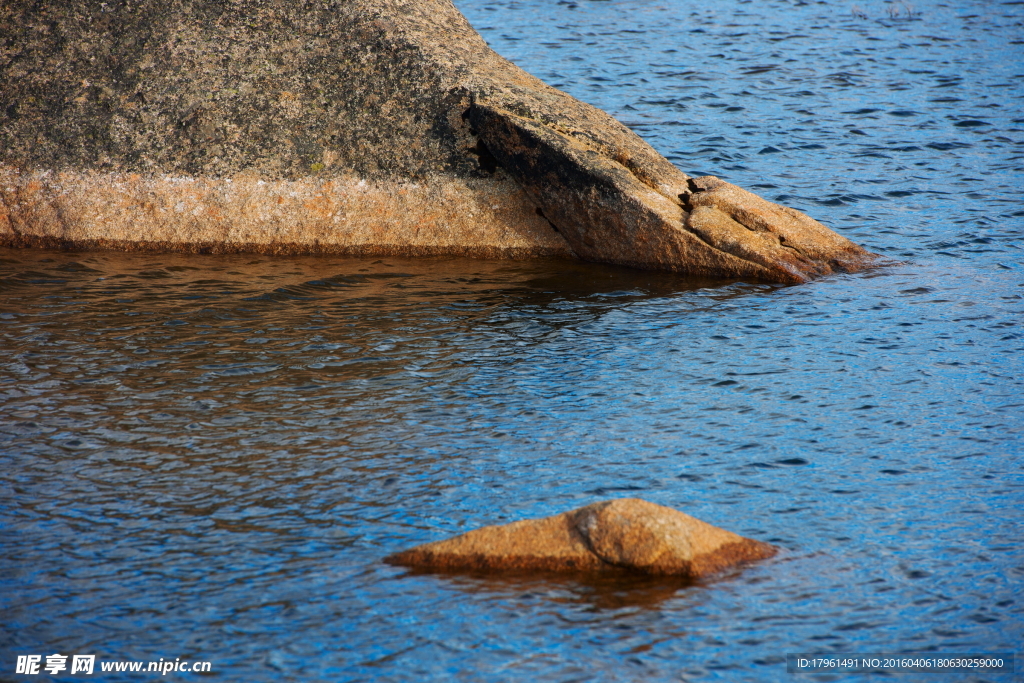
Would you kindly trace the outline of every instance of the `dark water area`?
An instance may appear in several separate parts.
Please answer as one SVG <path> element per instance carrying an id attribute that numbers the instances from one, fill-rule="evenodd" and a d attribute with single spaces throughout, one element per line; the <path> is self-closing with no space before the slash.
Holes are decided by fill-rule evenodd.
<path id="1" fill-rule="evenodd" d="M 1024 112 L 1024 4 L 1017 2 L 916 3 L 911 17 L 902 3 L 716 2 L 535 1 L 457 3 L 495 49 L 543 79 L 615 114 L 690 174 L 710 173 L 798 208 L 899 264 L 794 287 L 707 281 L 571 262 L 176 256 L 0 250 L 0 680 L 45 680 L 13 673 L 16 654 L 95 654 L 99 660 L 205 659 L 222 681 L 680 681 L 881 680 L 881 675 L 787 675 L 787 652 L 1015 652 L 1024 634 L 1024 371 Z M 380 563 L 388 553 L 485 525 L 550 514 L 620 495 L 642 497 L 783 549 L 777 558 L 697 584 L 546 576 L 455 576 L 412 573 Z M 895 680 L 1011 681 L 1014 674 L 892 675 Z M 143 674 L 96 674 L 93 680 L 152 680 Z"/>

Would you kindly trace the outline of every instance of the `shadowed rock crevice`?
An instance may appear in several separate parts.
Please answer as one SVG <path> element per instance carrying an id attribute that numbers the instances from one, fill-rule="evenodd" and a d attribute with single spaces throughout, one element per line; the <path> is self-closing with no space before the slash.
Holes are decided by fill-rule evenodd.
<path id="1" fill-rule="evenodd" d="M 478 158 L 480 170 L 488 174 L 492 174 L 496 172 L 498 168 L 498 161 L 486 146 L 482 140 L 478 140 L 476 145 L 469 152 Z"/>
<path id="2" fill-rule="evenodd" d="M 538 207 L 535 210 L 536 214 L 542 218 L 547 221 L 547 222 L 554 232 L 558 233 L 560 232 L 557 226 L 548 219 L 547 218 L 542 209 Z"/>
<path id="3" fill-rule="evenodd" d="M 448 0 L 134 0 L 12 0 L 0 5 L 0 25 L 17 28 L 4 34 L 0 64 L 0 244 L 128 245 L 151 249 L 223 242 L 225 250 L 253 249 L 269 252 L 470 252 L 503 256 L 556 255 L 705 276 L 795 282 L 831 272 L 856 270 L 870 262 L 871 255 L 806 217 L 724 184 L 693 192 L 691 180 L 616 119 L 528 75 L 491 50 Z M 290 216 L 280 214 L 282 204 L 297 210 Z"/>

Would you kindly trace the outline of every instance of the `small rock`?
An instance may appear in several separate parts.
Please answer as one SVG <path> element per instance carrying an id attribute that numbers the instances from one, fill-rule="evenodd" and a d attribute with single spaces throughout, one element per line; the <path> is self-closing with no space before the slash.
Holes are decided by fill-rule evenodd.
<path id="1" fill-rule="evenodd" d="M 699 579 L 736 565 L 773 556 L 778 550 L 769 544 L 746 538 L 706 523 L 676 510 L 634 498 L 625 498 L 597 503 L 551 517 L 515 522 L 507 525 L 483 527 L 451 539 L 426 544 L 392 555 L 384 560 L 390 564 L 436 570 L 632 571 L 654 575 L 673 575 Z"/>

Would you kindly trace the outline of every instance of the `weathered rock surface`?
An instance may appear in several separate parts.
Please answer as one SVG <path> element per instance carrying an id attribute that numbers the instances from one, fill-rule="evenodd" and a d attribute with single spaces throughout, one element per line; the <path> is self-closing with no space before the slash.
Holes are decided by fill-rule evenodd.
<path id="1" fill-rule="evenodd" d="M 385 561 L 395 565 L 436 570 L 462 570 L 631 571 L 655 575 L 675 575 L 698 579 L 739 564 L 773 556 L 777 552 L 773 546 L 737 535 L 675 510 L 638 499 L 618 499 L 594 504 L 555 516 L 481 528 L 451 539 L 422 545 L 390 556 Z"/>
<path id="2" fill-rule="evenodd" d="M 713 178 L 690 179 L 614 118 L 544 84 L 494 53 L 447 0 L 9 0 L 0 5 L 0 244 L 198 251 L 252 251 L 291 253 L 456 254 L 494 257 L 556 255 L 699 275 L 791 282 L 867 266 L 872 255 L 799 212 L 775 205 Z"/>

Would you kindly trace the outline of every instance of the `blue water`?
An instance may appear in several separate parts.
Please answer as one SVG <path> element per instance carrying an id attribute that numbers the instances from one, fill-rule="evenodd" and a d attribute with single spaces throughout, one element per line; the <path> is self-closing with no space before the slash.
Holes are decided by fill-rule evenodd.
<path id="1" fill-rule="evenodd" d="M 879 675 L 815 676 L 786 674 L 786 654 L 817 652 L 1015 652 L 1024 634 L 1024 433 L 1024 229 L 1024 4 L 978 0 L 898 5 L 724 0 L 703 5 L 666 0 L 462 2 L 458 5 L 494 48 L 536 75 L 618 116 L 689 174 L 711 173 L 806 212 L 899 265 L 792 287 L 714 282 L 570 262 L 237 257 L 0 251 L 0 680 L 44 680 L 13 674 L 16 654 L 95 654 L 99 660 L 205 659 L 221 681 L 684 681 L 879 680 Z M 643 497 L 782 548 L 779 557 L 702 583 L 414 574 L 380 563 L 391 552 L 488 524 L 555 513 L 618 495 Z M 896 680 L 1010 681 L 1013 674 L 897 675 Z M 143 675 L 95 675 L 93 680 L 151 680 Z"/>

